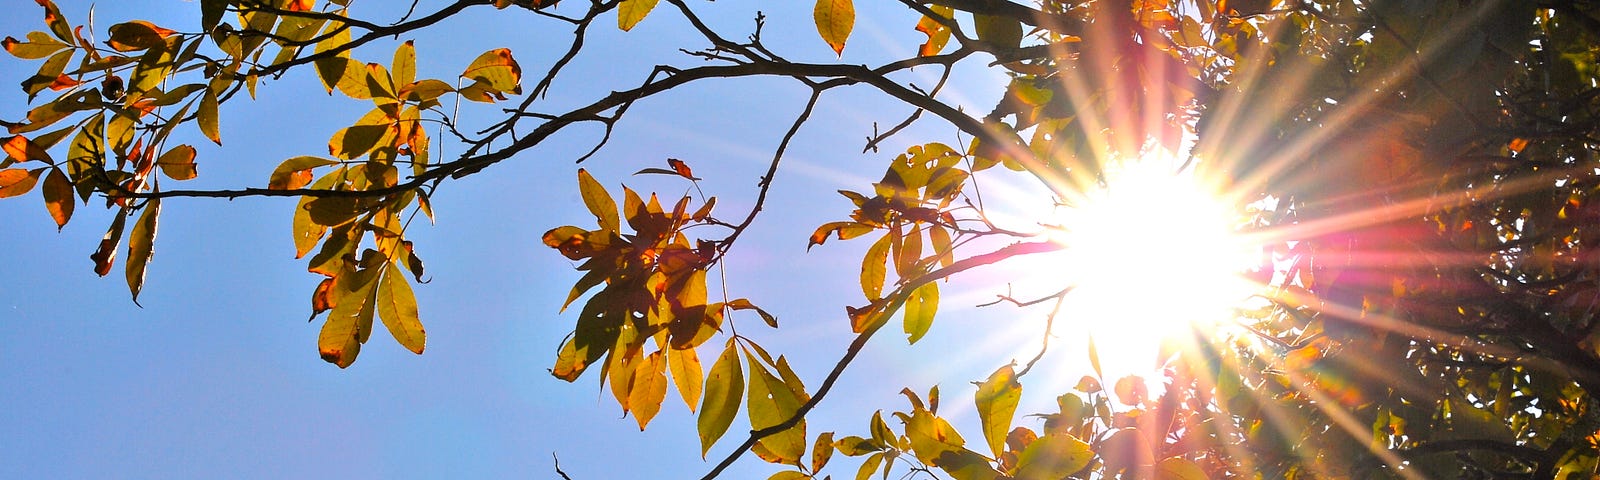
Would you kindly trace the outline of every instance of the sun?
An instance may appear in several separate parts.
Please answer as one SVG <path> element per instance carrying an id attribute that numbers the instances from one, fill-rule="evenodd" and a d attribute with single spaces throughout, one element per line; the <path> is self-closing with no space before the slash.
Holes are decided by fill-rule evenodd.
<path id="1" fill-rule="evenodd" d="M 1148 373 L 1156 368 L 1162 343 L 1193 338 L 1233 319 L 1235 309 L 1259 288 L 1240 274 L 1260 261 L 1260 252 L 1240 230 L 1241 207 L 1218 186 L 1198 176 L 1171 155 L 1146 155 L 1130 161 L 1108 163 L 1103 184 L 1077 198 L 1065 200 L 1059 215 L 1059 231 L 1054 240 L 1065 248 L 1048 266 L 1051 276 L 1063 279 L 1070 287 L 1056 322 L 1076 324 L 1093 337 L 1107 376 Z"/>

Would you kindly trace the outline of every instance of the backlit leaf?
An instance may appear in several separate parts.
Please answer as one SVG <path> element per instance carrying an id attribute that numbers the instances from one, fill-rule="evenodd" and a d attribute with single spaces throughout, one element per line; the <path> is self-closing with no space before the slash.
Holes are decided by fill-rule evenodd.
<path id="1" fill-rule="evenodd" d="M 916 26 L 916 30 L 927 35 L 929 40 L 919 47 L 919 56 L 931 56 L 939 54 L 948 42 L 951 32 L 946 26 L 925 15 Z M 951 6 L 930 6 L 930 10 L 946 19 L 953 20 L 954 11 Z"/>
<path id="2" fill-rule="evenodd" d="M 668 348 L 667 353 L 667 363 L 675 385 L 681 397 L 691 412 L 695 411 L 700 400 L 704 381 L 704 371 L 695 348 L 686 348 L 682 349 Z"/>
<path id="3" fill-rule="evenodd" d="M 772 373 L 747 350 L 746 355 L 752 372 L 747 399 L 747 412 L 752 429 L 758 430 L 778 425 L 794 416 L 802 402 L 782 379 Z M 806 447 L 803 419 L 793 427 L 761 439 L 758 443 L 770 456 L 757 453 L 769 462 L 798 465 Z"/>
<path id="4" fill-rule="evenodd" d="M 352 364 L 358 355 L 364 339 L 370 332 L 372 309 L 370 298 L 374 292 L 373 274 L 369 271 L 345 272 L 334 284 L 335 306 L 329 314 L 319 335 L 318 345 L 321 358 L 344 369 Z"/>
<path id="5" fill-rule="evenodd" d="M 800 471 L 792 470 L 786 470 L 777 472 L 770 476 L 769 476 L 767 480 L 804 480 L 812 478 L 812 477 Z"/>
<path id="6" fill-rule="evenodd" d="M 52 167 L 50 173 L 46 176 L 43 186 L 43 196 L 48 210 L 52 218 L 58 224 L 58 230 L 69 221 L 74 211 L 76 203 L 73 197 L 72 186 L 64 173 L 58 168 Z"/>
<path id="7" fill-rule="evenodd" d="M 685 161 L 674 158 L 668 158 L 667 162 L 674 173 L 686 179 L 693 180 L 700 180 L 700 178 L 694 176 L 692 171 Z"/>
<path id="8" fill-rule="evenodd" d="M 658 413 L 664 400 L 667 383 L 665 372 L 667 361 L 662 350 L 658 350 L 641 358 L 633 373 L 632 387 L 629 394 L 628 403 L 641 431 L 645 429 L 650 420 Z"/>
<path id="9" fill-rule="evenodd" d="M 24 136 L 16 135 L 7 140 L 4 144 L 0 146 L 5 151 L 9 158 L 17 162 L 23 162 L 35 160 L 43 161 L 53 163 L 53 160 L 48 153 L 44 146 L 38 144 Z"/>
<path id="10" fill-rule="evenodd" d="M 377 313 L 388 330 L 401 345 L 414 353 L 419 354 L 423 352 L 426 341 L 425 331 L 419 319 L 417 304 L 413 291 L 405 277 L 397 265 L 390 263 L 381 278 L 377 293 Z"/>
<path id="11" fill-rule="evenodd" d="M 468 79 L 483 81 L 485 85 L 498 91 L 516 94 L 521 94 L 520 83 L 521 74 L 520 67 L 513 57 L 509 49 L 501 48 L 483 53 L 468 66 L 461 76 Z"/>
<path id="12" fill-rule="evenodd" d="M 929 282 L 917 288 L 906 301 L 904 308 L 904 330 L 908 335 L 908 343 L 915 343 L 927 333 L 934 319 L 939 304 L 939 290 L 936 282 Z"/>
<path id="13" fill-rule="evenodd" d="M 434 100 L 447 93 L 455 91 L 454 87 L 442 81 L 434 79 L 427 79 L 415 82 L 403 87 L 400 93 L 402 99 L 414 102 L 425 102 Z"/>
<path id="14" fill-rule="evenodd" d="M 299 189 L 310 183 L 312 178 L 311 170 L 314 168 L 338 164 L 337 161 L 311 156 L 298 156 L 286 160 L 274 169 L 269 178 L 268 188 L 285 190 L 290 189 Z"/>
<path id="15" fill-rule="evenodd" d="M 977 36 L 981 40 L 1002 48 L 1016 48 L 1020 45 L 1023 34 L 1022 26 L 1017 19 L 1005 16 L 974 14 L 974 25 Z"/>
<path id="16" fill-rule="evenodd" d="M 40 168 L 29 171 L 24 169 L 10 169 L 0 170 L 0 198 L 6 198 L 18 196 L 27 193 L 34 187 L 45 168 Z"/>
<path id="17" fill-rule="evenodd" d="M 52 38 L 44 32 L 36 31 L 28 33 L 26 42 L 8 36 L 0 41 L 0 45 L 9 53 L 18 58 L 30 60 L 48 57 L 71 46 Z"/>
<path id="18" fill-rule="evenodd" d="M 1155 480 L 1208 480 L 1209 478 L 1203 469 L 1193 461 L 1179 457 L 1171 457 L 1157 463 Z"/>
<path id="19" fill-rule="evenodd" d="M 174 180 L 187 180 L 195 178 L 197 174 L 195 163 L 196 151 L 191 145 L 179 145 L 167 151 L 158 158 L 157 163 L 163 174 Z"/>
<path id="20" fill-rule="evenodd" d="M 732 339 L 713 365 L 705 381 L 704 396 L 697 421 L 697 429 L 701 444 L 703 457 L 708 450 L 729 428 L 739 408 L 745 383 L 740 362 Z"/>
<path id="21" fill-rule="evenodd" d="M 863 455 L 881 450 L 883 448 L 876 445 L 868 439 L 857 436 L 848 436 L 834 441 L 832 445 L 839 453 L 852 457 Z"/>
<path id="22" fill-rule="evenodd" d="M 316 246 L 326 232 L 328 228 L 312 220 L 310 212 L 310 203 L 318 197 L 303 196 L 297 205 L 293 219 L 292 232 L 296 250 L 296 258 L 302 258 Z M 340 180 L 345 170 L 341 168 L 327 174 L 310 186 L 314 189 L 325 190 L 331 189 Z"/>
<path id="23" fill-rule="evenodd" d="M 826 465 L 834 451 L 833 445 L 833 432 L 825 432 L 818 435 L 813 444 L 811 456 L 811 471 L 818 472 Z"/>
<path id="24" fill-rule="evenodd" d="M 1015 478 L 1019 480 L 1053 480 L 1062 478 L 1081 469 L 1089 463 L 1095 455 L 1087 443 L 1064 433 L 1056 433 L 1041 437 L 1034 441 L 1019 455 Z"/>
<path id="25" fill-rule="evenodd" d="M 209 90 L 202 95 L 196 115 L 196 120 L 200 129 L 205 136 L 216 144 L 221 146 L 219 123 L 219 115 L 218 111 L 219 105 L 218 99 L 215 93 Z"/>
<path id="26" fill-rule="evenodd" d="M 737 310 L 755 310 L 757 313 L 769 327 L 778 328 L 778 323 L 776 317 L 758 306 L 755 305 L 748 300 L 742 298 L 733 300 L 727 303 L 727 307 Z"/>
<path id="27" fill-rule="evenodd" d="M 620 233 L 620 222 L 616 203 L 603 186 L 597 181 L 584 169 L 580 168 L 578 172 L 580 194 L 587 208 L 596 216 L 598 224 L 603 230 Z"/>
<path id="28" fill-rule="evenodd" d="M 416 81 L 416 55 L 413 41 L 409 40 L 400 45 L 397 49 L 394 55 L 391 74 L 394 85 L 399 86 L 409 85 Z"/>
<path id="29" fill-rule="evenodd" d="M 127 216 L 123 211 L 116 214 L 111 226 L 103 237 L 96 251 L 90 257 L 94 264 L 94 272 L 101 277 L 108 275 L 115 261 L 117 247 L 119 246 L 123 235 Z"/>
<path id="30" fill-rule="evenodd" d="M 819 33 L 824 41 L 840 56 L 847 40 L 851 33 L 855 19 L 855 12 L 852 0 L 817 0 L 814 10 L 814 20 Z"/>
<path id="31" fill-rule="evenodd" d="M 617 6 L 619 28 L 624 31 L 630 30 L 649 14 L 652 9 L 656 6 L 659 0 L 622 0 Z"/>
<path id="32" fill-rule="evenodd" d="M 868 249 L 863 259 L 860 275 L 860 283 L 864 294 L 868 300 L 876 300 L 882 297 L 882 289 L 886 280 L 887 272 L 887 261 L 891 243 L 892 235 L 884 235 Z"/>
<path id="33" fill-rule="evenodd" d="M 354 159 L 365 155 L 392 138 L 396 131 L 393 118 L 381 108 L 376 108 L 361 117 L 353 126 L 343 128 L 336 132 L 329 142 L 329 153 L 335 158 L 347 160 Z"/>
<path id="34" fill-rule="evenodd" d="M 146 267 L 153 254 L 153 245 L 157 231 L 157 224 L 160 206 L 160 199 L 152 199 L 145 206 L 129 238 L 129 245 L 128 258 L 125 267 L 125 276 L 135 305 L 144 282 Z"/>
<path id="35" fill-rule="evenodd" d="M 1004 443 L 1021 395 L 1021 386 L 1018 382 L 1012 365 L 1006 365 L 997 370 L 978 386 L 975 401 L 984 436 L 993 454 L 998 457 L 1004 452 Z"/>
<path id="36" fill-rule="evenodd" d="M 173 31 L 156 26 L 146 21 L 138 20 L 110 26 L 109 31 L 110 37 L 106 42 L 114 49 L 124 52 L 165 47 L 165 38 L 171 35 Z"/>
<path id="37" fill-rule="evenodd" d="M 202 27 L 205 32 L 209 32 L 219 24 L 228 4 L 228 0 L 200 0 L 202 23 Z"/>

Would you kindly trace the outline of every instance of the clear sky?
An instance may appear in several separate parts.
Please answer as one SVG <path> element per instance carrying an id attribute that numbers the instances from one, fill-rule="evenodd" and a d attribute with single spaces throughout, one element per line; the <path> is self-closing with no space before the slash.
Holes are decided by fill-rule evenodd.
<path id="1" fill-rule="evenodd" d="M 599 130 L 585 126 L 468 179 L 446 183 L 434 199 L 439 225 L 409 230 L 432 282 L 416 288 L 428 336 L 427 353 L 413 356 L 379 331 L 352 368 L 343 371 L 317 358 L 319 320 L 307 324 L 310 291 L 320 279 L 294 257 L 289 233 L 292 199 L 167 200 L 140 308 L 131 303 L 120 271 L 98 279 L 88 259 L 112 215 L 91 202 L 58 234 L 37 193 L 0 201 L 0 205 L 0 478 L 290 478 L 314 476 L 357 478 L 554 478 L 552 452 L 572 479 L 700 477 L 712 465 L 699 457 L 693 418 L 673 392 L 648 431 L 640 433 L 591 374 L 570 385 L 546 373 L 575 317 L 557 314 L 559 303 L 577 276 L 572 264 L 538 242 L 552 226 L 593 224 L 576 195 L 573 159 L 591 144 Z M 864 137 L 899 121 L 910 109 L 860 88 L 829 93 L 791 149 L 765 215 L 729 257 L 727 270 L 732 296 L 749 298 L 780 316 L 782 330 L 769 331 L 751 316 L 738 320 L 741 331 L 788 356 L 813 390 L 850 340 L 843 306 L 863 303 L 855 281 L 863 242 L 836 242 L 805 252 L 806 236 L 819 224 L 845 218 L 851 205 L 833 189 L 869 189 L 891 157 L 913 141 L 954 141 L 954 128 L 928 119 L 875 154 L 860 154 Z M 742 217 L 774 147 L 806 97 L 794 82 L 740 80 L 693 85 L 646 101 L 629 112 L 610 145 L 585 166 L 615 192 L 621 184 L 674 196 L 687 186 L 668 179 L 627 176 L 672 156 L 690 162 L 726 218 Z M 948 416 L 971 410 L 971 383 L 1012 358 L 1030 358 L 1038 345 L 1020 339 L 1043 330 L 1041 313 L 971 307 L 1005 288 L 985 273 L 949 288 L 931 336 L 910 349 L 892 327 L 874 341 L 811 421 L 810 432 L 864 433 L 872 410 L 904 407 L 896 391 L 942 384 Z M 308 69 L 262 85 L 260 101 L 235 100 L 222 108 L 223 149 L 211 146 L 193 129 L 179 135 L 200 150 L 198 179 L 168 189 L 264 186 L 270 170 L 285 157 L 324 153 L 327 136 L 362 115 L 365 102 L 324 96 Z M 563 74 L 541 108 L 553 112 L 639 83 L 652 64 L 699 65 L 674 49 L 704 45 L 683 36 L 685 23 L 663 7 L 632 32 L 617 32 L 609 18 L 598 23 L 587 54 Z M 521 12 L 483 7 L 415 37 L 423 77 L 452 79 L 479 51 L 509 46 L 531 78 L 563 51 L 568 27 Z M 730 38 L 747 35 L 757 7 L 767 10 L 766 42 L 790 58 L 825 61 L 833 57 L 812 28 L 809 2 L 696 2 Z M 843 61 L 870 64 L 912 52 L 921 41 L 913 16 L 863 11 Z M 199 4 L 180 0 L 99 2 L 96 32 L 123 19 L 142 18 L 183 32 L 196 29 Z M 15 120 L 29 108 L 16 84 L 37 66 L 7 56 L 0 60 L 0 118 Z M 998 73 L 966 71 L 955 88 L 970 110 L 986 111 L 1000 94 Z M 19 37 L 44 27 L 33 2 L 11 0 L 0 34 Z M 761 478 L 777 469 L 749 455 L 724 478 Z M 743 439 L 743 418 L 710 454 L 715 460 Z M 357 59 L 389 61 L 393 43 L 359 51 Z M 838 456 L 826 473 L 847 478 L 859 462 Z M 74 24 L 86 20 L 87 2 L 62 2 Z M 493 110 L 463 110 L 468 124 L 486 124 Z M 1083 356 L 1071 345 L 1059 347 L 1052 359 Z M 357 2 L 357 13 L 381 7 L 379 2 Z M 435 157 L 460 151 L 448 144 Z M 997 197 L 1012 188 L 996 183 Z"/>

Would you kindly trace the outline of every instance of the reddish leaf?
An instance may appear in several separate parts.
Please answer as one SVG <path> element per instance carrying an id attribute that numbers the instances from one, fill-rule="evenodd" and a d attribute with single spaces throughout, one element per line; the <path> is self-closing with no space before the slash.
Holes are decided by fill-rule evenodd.
<path id="1" fill-rule="evenodd" d="M 116 215 L 110 227 L 100 243 L 96 252 L 89 257 L 95 262 L 94 272 L 103 277 L 109 273 L 115 261 L 116 251 L 122 238 L 127 216 L 125 208 Z"/>
<path id="2" fill-rule="evenodd" d="M 0 170 L 0 198 L 6 198 L 18 196 L 29 192 L 37 182 L 45 168 L 33 169 L 35 170 L 13 169 Z"/>
<path id="3" fill-rule="evenodd" d="M 21 135 L 17 135 L 12 137 L 1 146 L 8 156 L 12 159 L 18 162 L 24 162 L 33 160 L 37 160 L 54 163 L 44 147 Z"/>
<path id="4" fill-rule="evenodd" d="M 700 180 L 700 178 L 695 177 L 687 164 L 681 160 L 674 158 L 669 158 L 667 161 L 672 170 L 678 175 L 684 178 L 692 180 Z"/>
<path id="5" fill-rule="evenodd" d="M 76 205 L 73 198 L 73 188 L 66 176 L 59 168 L 51 168 L 51 172 L 46 176 L 43 187 L 43 194 L 46 206 L 54 220 L 58 225 L 58 230 L 70 220 Z"/>

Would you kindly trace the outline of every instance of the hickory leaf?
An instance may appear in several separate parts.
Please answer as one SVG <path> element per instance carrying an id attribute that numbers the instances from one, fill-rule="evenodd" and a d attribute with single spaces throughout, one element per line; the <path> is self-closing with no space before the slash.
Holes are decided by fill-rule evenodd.
<path id="1" fill-rule="evenodd" d="M 619 28 L 624 31 L 630 30 L 648 15 L 658 2 L 658 0 L 622 0 L 617 6 Z"/>
<path id="2" fill-rule="evenodd" d="M 1004 452 L 1005 440 L 1021 395 L 1021 386 L 1017 381 L 1013 366 L 1008 364 L 997 370 L 978 386 L 978 391 L 975 396 L 975 401 L 984 436 L 993 454 L 998 457 Z"/>
<path id="3" fill-rule="evenodd" d="M 855 11 L 852 0 L 817 0 L 814 9 L 814 20 L 818 31 L 823 40 L 841 57 L 847 39 L 851 33 L 855 19 Z"/>
<path id="4" fill-rule="evenodd" d="M 416 354 L 422 354 L 426 343 L 425 331 L 419 319 L 417 304 L 413 291 L 404 275 L 396 264 L 390 262 L 381 278 L 377 292 L 377 312 L 387 329 L 401 345 Z"/>
<path id="5" fill-rule="evenodd" d="M 732 339 L 730 339 L 721 355 L 714 363 L 705 381 L 704 395 L 697 421 L 697 429 L 701 444 L 703 457 L 710 447 L 727 431 L 739 409 L 745 383 L 741 365 Z"/>
<path id="6" fill-rule="evenodd" d="M 151 199 L 144 208 L 142 213 L 136 222 L 129 238 L 128 258 L 125 267 L 125 275 L 134 303 L 138 305 L 138 298 L 144 282 L 146 267 L 153 254 L 153 245 L 157 230 L 157 223 L 160 207 L 160 199 Z"/>
<path id="7" fill-rule="evenodd" d="M 620 234 L 620 222 L 616 203 L 602 185 L 597 181 L 584 169 L 580 168 L 578 171 L 580 194 L 587 208 L 596 216 L 598 224 L 603 230 Z"/>

